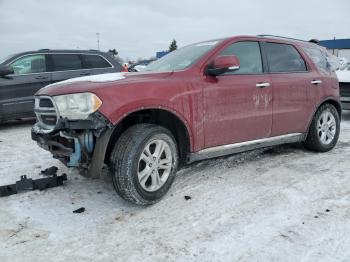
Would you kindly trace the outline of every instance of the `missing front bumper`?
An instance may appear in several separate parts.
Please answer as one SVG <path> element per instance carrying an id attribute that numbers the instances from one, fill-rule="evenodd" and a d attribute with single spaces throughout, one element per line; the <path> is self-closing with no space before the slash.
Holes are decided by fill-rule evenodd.
<path id="1" fill-rule="evenodd" d="M 99 177 L 104 163 L 104 155 L 109 139 L 113 125 L 102 115 L 98 113 L 94 113 L 85 120 L 81 120 L 71 121 L 67 119 L 60 119 L 54 129 L 48 132 L 48 130 L 42 127 L 37 123 L 32 127 L 31 134 L 33 140 L 37 142 L 40 147 L 52 153 L 53 157 L 58 159 L 68 167 L 77 167 L 82 175 L 92 177 Z"/>

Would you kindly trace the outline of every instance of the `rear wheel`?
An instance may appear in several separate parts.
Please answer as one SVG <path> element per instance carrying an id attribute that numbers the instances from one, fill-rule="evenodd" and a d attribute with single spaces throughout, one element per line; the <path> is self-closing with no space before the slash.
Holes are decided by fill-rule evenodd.
<path id="1" fill-rule="evenodd" d="M 111 156 L 111 167 L 113 178 L 113 183 L 118 194 L 127 201 L 142 205 L 147 205 L 152 204 L 158 201 L 166 194 L 174 180 L 178 162 L 178 152 L 174 137 L 168 130 L 160 126 L 149 124 L 138 124 L 127 129 L 121 136 L 115 146 Z"/>
<path id="2" fill-rule="evenodd" d="M 330 104 L 323 104 L 317 111 L 314 117 L 310 126 L 309 131 L 305 143 L 306 148 L 314 151 L 321 152 L 326 152 L 330 150 L 335 146 L 337 142 L 339 137 L 340 127 L 340 118 L 338 112 L 334 106 Z"/>

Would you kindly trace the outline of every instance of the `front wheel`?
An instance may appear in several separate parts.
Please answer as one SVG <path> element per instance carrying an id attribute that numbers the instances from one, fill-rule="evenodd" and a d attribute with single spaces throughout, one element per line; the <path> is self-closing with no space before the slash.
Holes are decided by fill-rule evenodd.
<path id="1" fill-rule="evenodd" d="M 152 204 L 158 201 L 166 194 L 174 180 L 178 164 L 178 152 L 176 143 L 172 134 L 166 129 L 160 126 L 149 124 L 138 124 L 127 129 L 120 137 L 115 146 L 111 155 L 111 167 L 113 179 L 113 183 L 117 193 L 124 199 L 130 202 L 141 205 L 147 205 Z"/>
<path id="2" fill-rule="evenodd" d="M 338 112 L 334 106 L 330 104 L 323 104 L 317 111 L 315 115 L 309 128 L 309 131 L 305 143 L 306 148 L 318 152 L 326 152 L 334 148 L 337 142 L 339 137 L 340 127 L 340 117 Z"/>

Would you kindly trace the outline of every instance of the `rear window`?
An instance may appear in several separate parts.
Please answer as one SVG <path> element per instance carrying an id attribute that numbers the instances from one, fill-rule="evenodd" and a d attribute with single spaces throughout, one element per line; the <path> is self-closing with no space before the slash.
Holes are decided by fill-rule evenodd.
<path id="1" fill-rule="evenodd" d="M 82 63 L 79 57 L 79 55 L 75 54 L 53 54 L 51 55 L 54 69 L 54 71 L 60 71 L 73 70 L 77 70 L 82 69 Z"/>
<path id="2" fill-rule="evenodd" d="M 93 68 L 107 68 L 111 67 L 111 64 L 102 57 L 98 55 L 82 55 L 82 57 L 84 64 L 84 68 L 92 69 Z"/>
<path id="3" fill-rule="evenodd" d="M 296 72 L 307 71 L 306 63 L 301 56 L 294 46 L 288 44 L 272 43 L 265 43 L 264 46 L 266 53 L 270 72 Z"/>

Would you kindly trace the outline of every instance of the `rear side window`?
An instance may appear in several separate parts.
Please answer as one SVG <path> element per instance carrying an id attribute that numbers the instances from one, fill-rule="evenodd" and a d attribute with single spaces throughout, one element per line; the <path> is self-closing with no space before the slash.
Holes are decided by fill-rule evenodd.
<path id="1" fill-rule="evenodd" d="M 110 68 L 111 66 L 109 62 L 107 60 L 102 57 L 98 55 L 81 55 L 84 63 L 84 68 L 92 69 L 93 68 Z"/>
<path id="2" fill-rule="evenodd" d="M 37 54 L 39 55 L 31 55 L 25 56 L 16 60 L 12 63 L 9 66 L 14 70 L 14 74 L 17 75 L 29 74 L 46 72 L 46 68 L 45 55 L 41 54 Z"/>
<path id="3" fill-rule="evenodd" d="M 258 42 L 250 41 L 241 41 L 243 42 L 238 42 L 231 45 L 222 51 L 220 55 L 234 55 L 238 57 L 240 64 L 239 70 L 237 70 L 225 73 L 225 75 L 230 74 L 259 74 L 263 72 L 262 60 L 261 58 L 260 47 Z"/>
<path id="4" fill-rule="evenodd" d="M 79 55 L 75 54 L 53 54 L 51 55 L 52 59 L 54 72 L 55 71 L 60 71 L 73 70 L 77 70 L 82 69 L 82 63 L 79 57 Z"/>
<path id="5" fill-rule="evenodd" d="M 286 44 L 272 43 L 264 43 L 264 47 L 266 52 L 269 68 L 271 73 L 278 72 L 296 72 L 307 71 L 306 63 L 294 46 Z"/>

